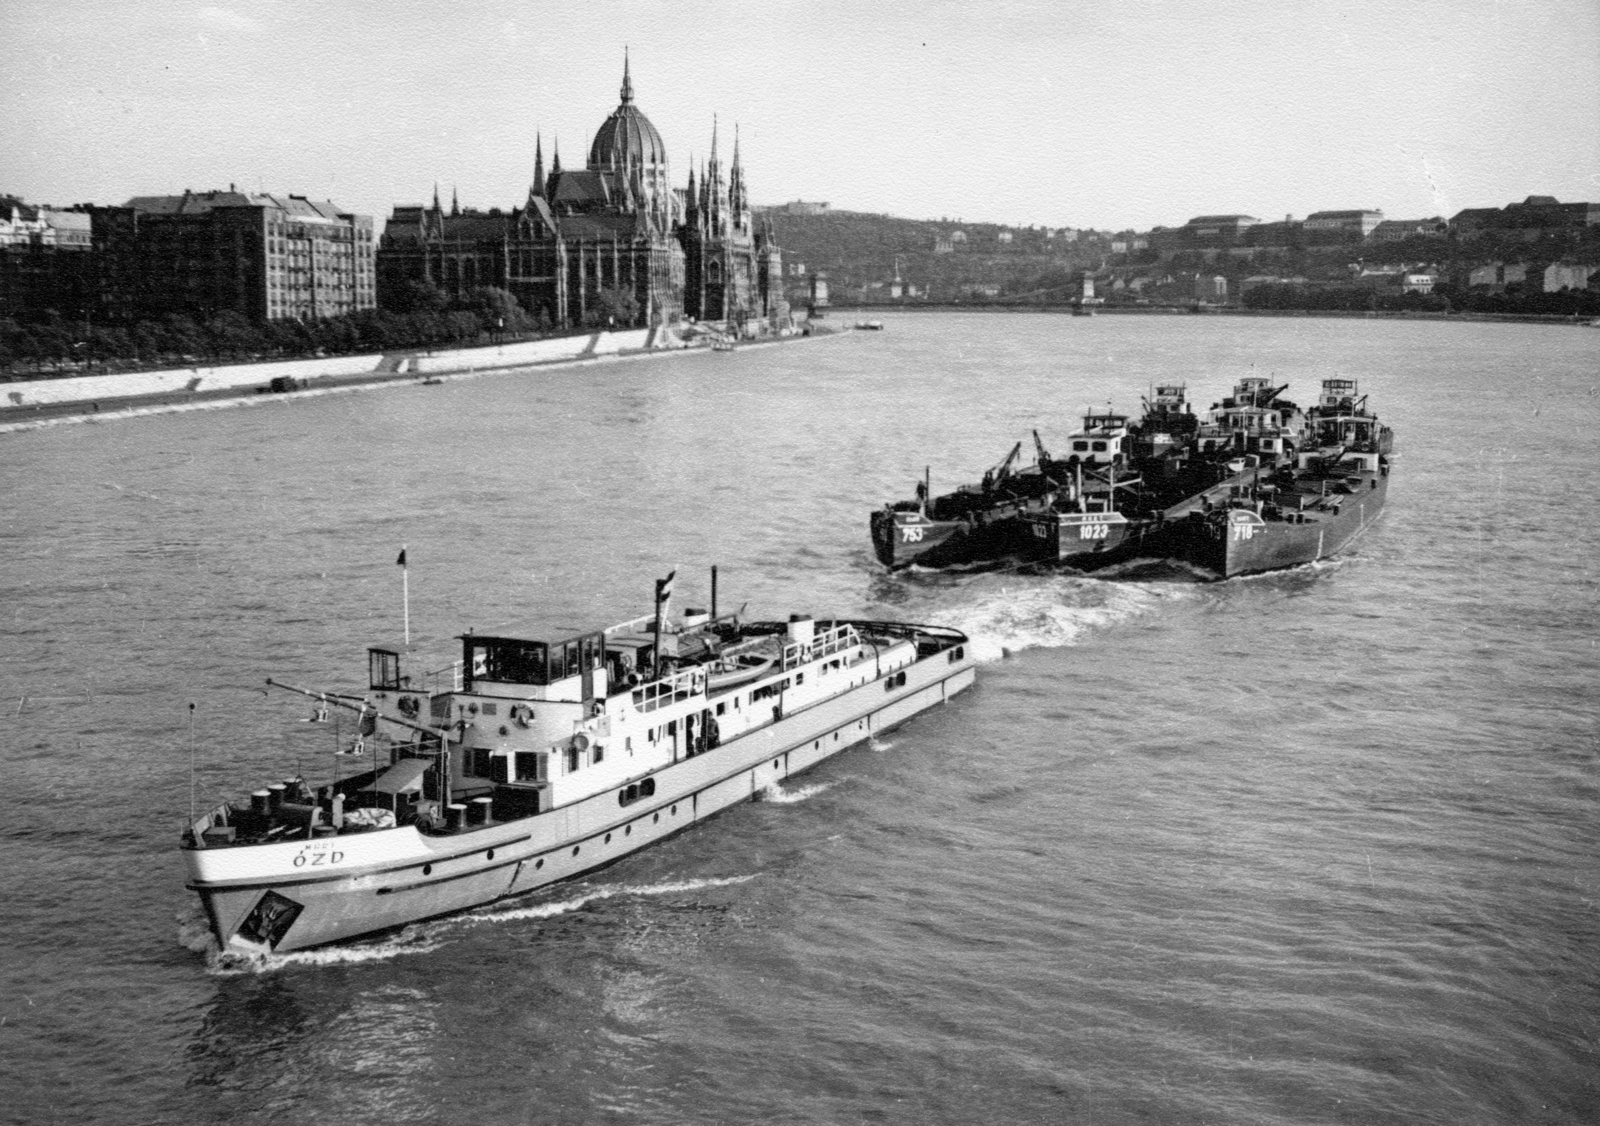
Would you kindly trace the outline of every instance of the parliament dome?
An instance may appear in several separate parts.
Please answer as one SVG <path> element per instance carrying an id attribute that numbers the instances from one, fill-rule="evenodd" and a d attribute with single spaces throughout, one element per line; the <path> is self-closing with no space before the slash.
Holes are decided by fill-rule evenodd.
<path id="1" fill-rule="evenodd" d="M 621 103 L 597 131 L 590 150 L 588 164 L 591 169 L 611 168 L 622 169 L 631 163 L 644 168 L 654 164 L 662 166 L 667 165 L 667 152 L 659 133 L 641 110 L 633 104 L 633 91 L 626 61 L 621 92 Z"/>

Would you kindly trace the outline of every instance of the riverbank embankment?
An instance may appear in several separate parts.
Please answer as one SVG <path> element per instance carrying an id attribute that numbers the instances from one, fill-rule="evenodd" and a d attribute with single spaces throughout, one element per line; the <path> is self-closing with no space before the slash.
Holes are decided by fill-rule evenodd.
<path id="1" fill-rule="evenodd" d="M 1229 316 L 1255 318 L 1311 318 L 1449 321 L 1458 323 L 1493 322 L 1578 326 L 1587 326 L 1592 318 L 1542 314 L 1420 311 L 1414 310 L 1355 310 L 1257 309 L 1229 306 L 1182 304 L 1152 305 L 1098 305 L 1091 316 Z M 905 312 L 922 313 L 1032 313 L 1058 315 L 1077 314 L 1071 303 L 1042 304 L 1037 302 L 951 303 L 919 303 L 913 304 L 833 304 L 829 310 L 837 314 L 862 315 Z"/>
<path id="2" fill-rule="evenodd" d="M 689 342 L 667 330 L 656 328 L 616 332 L 602 331 L 574 336 L 457 349 L 382 353 L 17 381 L 0 385 L 0 433 L 51 425 L 160 413 L 282 401 L 289 398 L 465 377 L 528 368 L 544 369 L 598 361 L 702 351 L 720 336 Z M 759 339 L 738 344 L 739 349 L 803 338 L 796 336 Z M 817 330 L 807 336 L 835 335 L 829 330 Z"/>

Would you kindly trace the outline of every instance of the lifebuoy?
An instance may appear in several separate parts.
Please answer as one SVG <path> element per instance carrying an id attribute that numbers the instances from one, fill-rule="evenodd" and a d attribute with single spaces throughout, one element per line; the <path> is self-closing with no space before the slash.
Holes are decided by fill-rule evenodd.
<path id="1" fill-rule="evenodd" d="M 588 736 L 582 733 L 574 735 L 572 744 L 579 752 L 587 750 L 590 745 L 590 740 Z"/>

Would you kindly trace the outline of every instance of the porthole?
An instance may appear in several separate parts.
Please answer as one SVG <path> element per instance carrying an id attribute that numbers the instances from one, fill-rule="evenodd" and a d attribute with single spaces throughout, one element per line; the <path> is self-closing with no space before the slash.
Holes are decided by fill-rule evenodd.
<path id="1" fill-rule="evenodd" d="M 486 860 L 491 861 L 495 858 L 495 852 L 492 848 L 486 851 Z"/>
<path id="2" fill-rule="evenodd" d="M 608 833 L 605 838 L 605 843 L 607 844 L 611 843 L 612 838 L 612 834 Z"/>
<path id="3" fill-rule="evenodd" d="M 545 859 L 541 858 L 536 860 L 535 869 L 542 869 Z"/>
<path id="4" fill-rule="evenodd" d="M 671 807 L 670 812 L 672 815 L 676 815 L 678 808 L 676 804 Z"/>
<path id="5" fill-rule="evenodd" d="M 779 765 L 779 760 L 773 760 L 772 765 L 774 769 L 778 769 Z"/>
<path id="6" fill-rule="evenodd" d="M 625 836 L 631 835 L 631 825 L 625 827 Z"/>
<path id="7" fill-rule="evenodd" d="M 653 823 L 659 823 L 659 813 L 653 814 Z"/>
<path id="8" fill-rule="evenodd" d="M 431 875 L 432 871 L 432 864 L 425 864 L 422 869 L 422 874 L 425 876 Z"/>
<path id="9" fill-rule="evenodd" d="M 580 851 L 580 846 L 574 846 L 572 850 L 572 855 L 575 856 L 579 855 Z"/>

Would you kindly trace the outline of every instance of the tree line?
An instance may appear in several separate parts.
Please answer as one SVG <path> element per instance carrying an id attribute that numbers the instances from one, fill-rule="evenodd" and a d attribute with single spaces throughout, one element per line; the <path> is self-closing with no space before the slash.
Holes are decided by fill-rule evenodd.
<path id="1" fill-rule="evenodd" d="M 1306 286 L 1290 284 L 1263 285 L 1247 290 L 1240 299 L 1244 308 L 1268 310 L 1415 312 L 1464 312 L 1543 316 L 1586 317 L 1600 316 L 1600 292 L 1589 290 L 1566 290 L 1549 294 L 1528 289 L 1500 294 L 1444 283 L 1435 285 L 1431 293 L 1383 291 L 1363 286 Z"/>
<path id="2" fill-rule="evenodd" d="M 319 320 L 254 321 L 231 309 L 204 316 L 176 313 L 126 324 L 97 324 L 48 312 L 37 321 L 0 317 L 0 368 L 15 374 L 75 374 L 93 371 L 189 365 L 199 362 L 239 362 L 438 347 L 460 347 L 564 332 L 543 311 L 529 312 L 506 289 L 480 286 L 453 303 L 431 283 L 410 282 L 386 306 Z M 584 328 L 634 325 L 639 317 L 638 302 L 629 290 L 606 290 L 588 312 Z"/>

